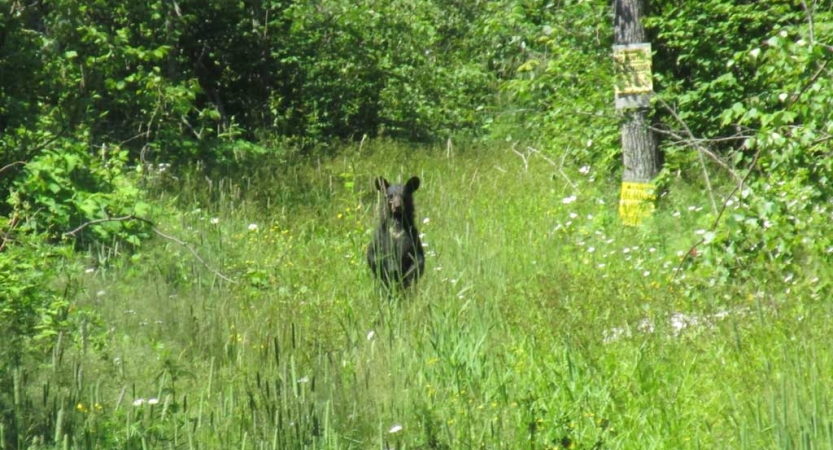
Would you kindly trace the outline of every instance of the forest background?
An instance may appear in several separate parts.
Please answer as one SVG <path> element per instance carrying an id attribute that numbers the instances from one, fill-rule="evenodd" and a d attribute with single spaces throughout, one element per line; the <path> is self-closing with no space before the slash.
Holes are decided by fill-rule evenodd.
<path id="1" fill-rule="evenodd" d="M 756 448 L 832 448 L 833 436 L 830 281 L 832 244 L 833 6 L 830 1 L 653 0 L 644 19 L 654 51 L 653 124 L 664 158 L 657 212 L 640 227 L 621 228 L 616 213 L 621 161 L 619 118 L 612 105 L 612 9 L 609 1 L 291 0 L 6 1 L 0 7 L 0 340 L 0 448 Z M 427 274 L 414 292 L 392 301 L 378 294 L 361 258 L 375 219 L 375 176 L 405 179 L 414 173 L 424 178 L 415 200 L 429 258 Z"/>

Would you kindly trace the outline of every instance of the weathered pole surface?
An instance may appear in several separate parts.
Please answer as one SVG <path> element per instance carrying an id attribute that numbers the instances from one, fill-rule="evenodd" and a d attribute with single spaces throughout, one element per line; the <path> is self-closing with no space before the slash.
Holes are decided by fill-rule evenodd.
<path id="1" fill-rule="evenodd" d="M 616 107 L 621 113 L 621 124 L 620 128 L 624 168 L 620 198 L 619 215 L 625 225 L 637 225 L 646 217 L 650 216 L 654 210 L 655 188 L 652 182 L 659 172 L 661 166 L 656 137 L 650 129 L 648 115 L 653 88 L 651 70 L 651 51 L 641 19 L 644 11 L 644 0 L 614 0 L 614 59 L 616 75 Z"/>

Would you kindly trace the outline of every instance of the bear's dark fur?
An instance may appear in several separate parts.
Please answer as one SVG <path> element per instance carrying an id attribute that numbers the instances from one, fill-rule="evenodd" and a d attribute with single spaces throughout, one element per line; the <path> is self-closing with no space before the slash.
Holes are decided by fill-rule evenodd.
<path id="1" fill-rule="evenodd" d="M 367 251 L 367 260 L 373 274 L 387 287 L 398 286 L 407 287 L 417 281 L 424 270 L 425 261 L 424 252 L 414 220 L 414 210 L 413 193 L 420 187 L 420 179 L 414 175 L 404 185 L 398 184 L 392 185 L 383 177 L 376 178 L 375 187 L 386 197 L 379 203 L 379 222 Z"/>

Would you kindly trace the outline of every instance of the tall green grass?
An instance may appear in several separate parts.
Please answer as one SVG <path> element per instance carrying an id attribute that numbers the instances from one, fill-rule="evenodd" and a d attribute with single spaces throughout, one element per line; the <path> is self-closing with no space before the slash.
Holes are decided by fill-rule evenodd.
<path id="1" fill-rule="evenodd" d="M 17 386 L 33 404 L 18 411 L 40 411 L 57 431 L 49 436 L 32 435 L 22 448 L 40 443 L 56 448 L 342 449 L 577 448 L 583 449 L 790 448 L 832 448 L 830 308 L 806 280 L 785 283 L 781 275 L 760 267 L 761 283 L 724 285 L 710 282 L 707 270 L 674 272 L 707 223 L 708 199 L 680 180 L 653 219 L 638 229 L 622 229 L 616 217 L 618 183 L 608 175 L 567 165 L 555 166 L 533 154 L 526 163 L 507 146 L 491 145 L 449 150 L 411 147 L 380 141 L 345 149 L 337 156 L 288 167 L 269 167 L 268 161 L 246 174 L 209 175 L 184 168 L 157 188 L 155 202 L 168 212 L 158 218 L 160 229 L 188 243 L 206 262 L 201 264 L 183 245 L 160 239 L 129 258 L 99 253 L 80 276 L 84 289 L 75 306 L 90 317 L 80 342 L 61 341 L 49 370 L 38 370 Z M 380 292 L 365 266 L 364 251 L 374 224 L 377 198 L 371 181 L 380 174 L 397 181 L 419 174 L 423 186 L 415 193 L 418 223 L 428 253 L 426 274 L 414 289 L 392 297 Z M 236 280 L 226 283 L 214 271 Z"/>

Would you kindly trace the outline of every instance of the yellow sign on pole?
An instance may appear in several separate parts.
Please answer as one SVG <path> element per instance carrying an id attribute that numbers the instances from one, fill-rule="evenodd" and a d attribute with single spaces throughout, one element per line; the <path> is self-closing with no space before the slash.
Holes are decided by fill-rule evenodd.
<path id="1" fill-rule="evenodd" d="M 653 93 L 651 43 L 641 43 L 639 44 L 614 45 L 613 52 L 615 79 L 614 89 L 615 97 L 615 105 L 617 109 L 644 107 L 649 106 L 650 97 Z"/>
<path id="2" fill-rule="evenodd" d="M 637 226 L 646 218 L 651 216 L 655 209 L 656 189 L 652 183 L 622 182 L 619 206 L 619 215 L 624 225 L 629 226 Z"/>

